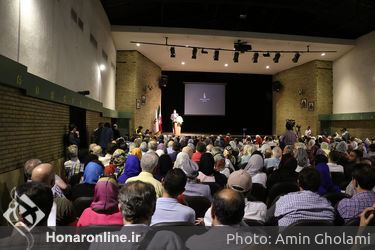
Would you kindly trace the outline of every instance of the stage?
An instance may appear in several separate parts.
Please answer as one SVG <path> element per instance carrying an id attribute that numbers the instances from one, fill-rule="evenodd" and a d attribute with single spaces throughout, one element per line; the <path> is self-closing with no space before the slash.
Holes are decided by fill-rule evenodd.
<path id="1" fill-rule="evenodd" d="M 216 136 L 214 137 L 221 136 L 226 136 L 226 134 L 217 134 L 199 133 L 181 133 L 181 136 L 185 137 L 202 136 L 207 137 Z M 247 136 L 251 136 L 251 138 L 255 138 L 256 134 L 252 135 L 245 134 L 247 135 L 239 134 L 231 134 L 229 135 L 233 138 L 246 138 Z M 171 132 L 162 132 L 163 135 L 171 136 L 174 134 Z M 266 136 L 271 136 L 272 138 L 272 135 L 258 135 L 262 137 L 262 139 Z"/>

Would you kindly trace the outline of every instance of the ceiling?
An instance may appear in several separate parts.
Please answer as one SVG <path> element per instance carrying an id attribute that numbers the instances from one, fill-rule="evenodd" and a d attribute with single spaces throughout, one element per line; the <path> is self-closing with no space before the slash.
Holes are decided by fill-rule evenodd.
<path id="1" fill-rule="evenodd" d="M 137 50 L 158 65 L 165 71 L 190 71 L 213 72 L 243 73 L 252 74 L 274 74 L 298 65 L 314 60 L 327 60 L 332 61 L 338 58 L 354 47 L 354 40 L 312 37 L 291 35 L 273 34 L 246 32 L 176 28 L 150 27 L 120 26 L 112 26 L 112 33 L 116 46 L 116 50 Z M 332 50 L 338 52 L 334 53 L 326 53 L 325 57 L 318 53 L 303 53 L 299 59 L 298 63 L 292 63 L 293 54 L 283 54 L 282 52 L 278 64 L 273 62 L 274 53 L 269 57 L 264 57 L 260 53 L 257 64 L 252 62 L 253 53 L 248 53 L 240 54 L 238 63 L 233 62 L 233 52 L 229 51 L 220 51 L 219 61 L 213 61 L 213 51 L 208 51 L 208 54 L 202 54 L 199 50 L 197 54 L 197 59 L 192 59 L 192 50 L 190 47 L 203 47 L 233 49 L 233 43 L 238 40 L 245 41 L 252 45 L 252 50 L 293 51 L 304 51 L 309 44 L 311 51 Z M 191 46 L 188 48 L 176 48 L 176 58 L 170 58 L 170 47 L 146 45 L 137 46 L 129 41 L 138 41 L 160 43 L 165 43 L 165 37 L 168 37 L 168 43 L 173 44 L 186 45 Z M 227 68 L 223 64 L 228 64 Z"/>
<path id="2" fill-rule="evenodd" d="M 100 0 L 112 25 L 151 26 L 208 29 L 286 34 L 338 38 L 355 39 L 375 29 L 375 0 L 369 0 L 243 0 L 118 0 Z"/>

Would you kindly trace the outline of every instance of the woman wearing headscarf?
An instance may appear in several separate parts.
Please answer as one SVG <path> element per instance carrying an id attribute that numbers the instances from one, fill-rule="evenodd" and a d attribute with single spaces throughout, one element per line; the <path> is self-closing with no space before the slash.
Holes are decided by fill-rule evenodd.
<path id="1" fill-rule="evenodd" d="M 94 192 L 95 186 L 100 177 L 104 174 L 104 167 L 100 161 L 98 160 L 94 160 L 90 162 L 89 162 L 85 168 L 84 172 L 83 181 L 82 183 L 77 185 L 72 188 L 72 201 L 80 197 L 92 197 L 94 196 Z"/>
<path id="2" fill-rule="evenodd" d="M 262 171 L 264 165 L 264 161 L 262 156 L 258 154 L 254 154 L 250 157 L 249 161 L 244 170 L 248 172 L 252 178 L 252 182 L 255 183 L 259 183 L 266 187 L 267 175 L 264 173 Z"/>
<path id="3" fill-rule="evenodd" d="M 297 184 L 297 181 L 298 173 L 295 171 L 297 167 L 297 162 L 296 160 L 291 154 L 287 153 L 288 154 L 283 154 L 279 165 L 278 169 L 276 170 L 268 177 L 267 182 L 267 188 L 270 189 L 274 184 L 282 182 L 289 182 Z"/>
<path id="4" fill-rule="evenodd" d="M 103 225 L 123 225 L 123 217 L 118 207 L 118 196 L 119 190 L 118 185 L 115 179 L 108 177 L 100 178 L 95 187 L 94 199 L 89 208 L 86 208 L 83 212 L 76 226 Z"/>
<path id="5" fill-rule="evenodd" d="M 333 183 L 330 174 L 329 168 L 327 164 L 328 163 L 328 159 L 326 156 L 322 155 L 316 155 L 314 161 L 316 169 L 319 171 L 321 178 L 321 184 L 318 191 L 318 194 L 323 195 L 327 193 L 336 193 L 341 192 L 339 186 Z"/>
<path id="6" fill-rule="evenodd" d="M 140 162 L 142 158 L 142 152 L 140 148 L 134 148 L 131 153 L 131 155 L 136 155 L 138 158 Z"/>
<path id="7" fill-rule="evenodd" d="M 159 157 L 158 166 L 159 164 L 159 172 L 161 177 L 164 178 L 169 170 L 173 168 L 173 164 L 171 159 L 168 154 L 164 154 Z"/>
<path id="8" fill-rule="evenodd" d="M 295 153 L 295 158 L 297 162 L 297 167 L 295 171 L 298 173 L 305 167 L 310 166 L 309 162 L 308 157 L 307 151 L 303 148 L 298 148 Z"/>
<path id="9" fill-rule="evenodd" d="M 188 154 L 184 152 L 182 152 L 178 154 L 175 164 L 175 167 L 180 169 L 183 170 L 187 177 L 187 181 L 185 186 L 185 190 L 183 194 L 187 196 L 200 196 L 205 197 L 211 201 L 212 201 L 210 186 L 204 184 L 200 184 L 198 179 L 197 179 L 199 168 L 197 163 L 191 160 L 190 159 Z"/>
<path id="10" fill-rule="evenodd" d="M 107 167 L 106 166 L 104 171 L 108 176 L 114 174 L 117 176 L 122 174 L 126 159 L 126 155 L 125 151 L 121 149 L 118 149 L 113 153 L 112 158 L 110 163 Z"/>
<path id="11" fill-rule="evenodd" d="M 129 155 L 127 159 L 125 164 L 125 168 L 123 174 L 119 176 L 117 180 L 119 184 L 120 183 L 125 183 L 127 179 L 131 177 L 138 176 L 141 171 L 139 160 L 137 156 L 133 155 Z"/>
<path id="12" fill-rule="evenodd" d="M 325 153 L 327 157 L 328 157 L 328 156 L 330 152 L 330 147 L 328 143 L 326 142 L 322 142 L 321 144 L 321 148 Z"/>
<path id="13" fill-rule="evenodd" d="M 227 169 L 228 167 L 231 171 L 235 171 L 234 165 L 235 167 L 236 165 L 236 158 L 233 154 L 233 148 L 230 146 L 226 146 L 228 147 L 225 147 L 223 154 L 225 158 L 225 163 Z"/>
<path id="14" fill-rule="evenodd" d="M 225 186 L 227 181 L 227 178 L 222 174 L 216 171 L 214 167 L 215 167 L 215 161 L 211 153 L 204 153 L 201 158 L 199 165 L 199 174 L 197 178 L 202 182 L 214 182 L 220 185 L 221 186 Z"/>

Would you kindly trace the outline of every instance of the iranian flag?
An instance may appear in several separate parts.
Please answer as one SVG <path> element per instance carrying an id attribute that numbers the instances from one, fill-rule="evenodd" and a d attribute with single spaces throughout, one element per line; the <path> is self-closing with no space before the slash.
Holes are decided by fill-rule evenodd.
<path id="1" fill-rule="evenodd" d="M 160 131 L 161 133 L 161 128 L 162 120 L 161 109 L 159 105 L 157 111 L 156 109 L 155 120 L 155 134 L 159 133 Z"/>
<path id="2" fill-rule="evenodd" d="M 158 118 L 159 132 L 163 131 L 162 130 L 162 125 L 161 127 L 162 123 L 162 121 L 161 108 L 159 104 L 158 111 Z"/>

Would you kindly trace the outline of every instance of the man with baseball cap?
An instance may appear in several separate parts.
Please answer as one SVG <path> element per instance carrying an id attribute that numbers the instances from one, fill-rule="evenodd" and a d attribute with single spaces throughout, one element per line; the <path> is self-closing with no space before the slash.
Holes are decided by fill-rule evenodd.
<path id="1" fill-rule="evenodd" d="M 243 219 L 248 219 L 255 220 L 263 222 L 265 221 L 267 209 L 266 205 L 262 202 L 256 201 L 250 201 L 245 197 L 251 192 L 252 184 L 252 179 L 249 173 L 241 169 L 230 174 L 227 184 L 227 188 L 235 191 L 243 195 L 245 199 L 244 215 Z M 210 207 L 205 214 L 204 220 L 205 226 L 211 226 L 212 222 L 211 211 L 212 207 Z"/>

